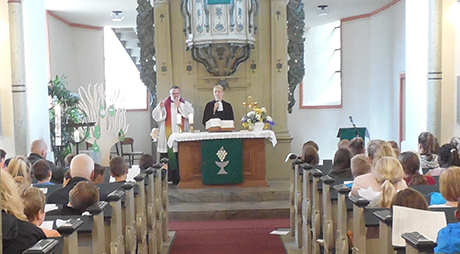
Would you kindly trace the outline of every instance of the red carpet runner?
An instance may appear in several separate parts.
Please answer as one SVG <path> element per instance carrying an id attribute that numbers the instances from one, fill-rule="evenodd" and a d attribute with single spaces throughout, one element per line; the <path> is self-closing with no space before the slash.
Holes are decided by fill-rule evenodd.
<path id="1" fill-rule="evenodd" d="M 169 254 L 287 254 L 283 246 L 281 239 L 278 235 L 270 235 L 270 232 L 278 228 L 289 228 L 289 218 L 286 219 L 248 220 L 205 221 L 182 222 L 174 221 L 170 221 L 170 230 L 177 231 L 174 241 L 172 243 Z"/>

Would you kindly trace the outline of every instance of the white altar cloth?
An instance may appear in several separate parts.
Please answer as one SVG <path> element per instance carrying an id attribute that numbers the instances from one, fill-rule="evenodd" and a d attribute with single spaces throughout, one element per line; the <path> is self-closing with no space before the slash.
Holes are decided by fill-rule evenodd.
<path id="1" fill-rule="evenodd" d="M 188 132 L 180 133 L 175 133 L 171 134 L 168 140 L 167 144 L 169 147 L 176 146 L 178 142 L 189 141 L 212 140 L 219 139 L 228 139 L 251 138 L 267 138 L 272 144 L 274 148 L 277 143 L 276 134 L 271 130 L 263 130 L 259 132 L 249 131 L 227 132 L 206 132 L 192 133 Z"/>

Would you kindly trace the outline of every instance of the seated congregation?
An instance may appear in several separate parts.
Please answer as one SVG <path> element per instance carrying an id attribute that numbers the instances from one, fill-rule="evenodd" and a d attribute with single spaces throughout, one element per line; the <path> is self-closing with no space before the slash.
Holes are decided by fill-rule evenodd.
<path id="1" fill-rule="evenodd" d="M 139 159 L 140 171 L 133 181 L 126 181 L 129 169 L 125 160 L 118 156 L 111 159 L 109 167 L 102 167 L 86 154 L 68 155 L 66 167 L 59 168 L 52 162 L 45 159 L 47 147 L 43 140 L 36 140 L 32 144 L 30 157 L 18 156 L 5 160 L 6 152 L 1 149 L 2 155 L 0 178 L 2 218 L 3 253 L 15 254 L 28 253 L 43 253 L 35 251 L 49 251 L 45 253 L 68 253 L 72 249 L 82 253 L 160 253 L 162 244 L 168 237 L 168 226 L 167 203 L 161 200 L 167 196 L 167 178 L 163 177 L 167 168 L 167 159 L 157 164 L 153 156 L 145 154 Z M 114 179 L 109 181 L 110 176 Z"/>
<path id="2" fill-rule="evenodd" d="M 429 131 L 419 134 L 417 150 L 401 151 L 396 143 L 377 139 L 370 140 L 366 148 L 361 137 L 339 141 L 332 161 L 319 159 L 319 146 L 313 140 L 305 143 L 299 156 L 291 156 L 293 174 L 291 187 L 291 233 L 302 253 L 402 253 L 410 248 L 415 248 L 415 253 L 427 251 L 427 247 L 436 253 L 460 253 L 460 245 L 457 240 L 460 217 L 460 187 L 458 183 L 460 179 L 459 138 L 453 137 L 451 142 L 440 146 L 436 138 Z M 422 215 L 423 225 L 414 222 L 420 210 Z M 401 216 L 412 228 L 408 231 L 406 223 L 401 223 Z M 407 247 L 403 246 L 405 239 Z M 391 224 L 396 220 L 397 224 Z"/>

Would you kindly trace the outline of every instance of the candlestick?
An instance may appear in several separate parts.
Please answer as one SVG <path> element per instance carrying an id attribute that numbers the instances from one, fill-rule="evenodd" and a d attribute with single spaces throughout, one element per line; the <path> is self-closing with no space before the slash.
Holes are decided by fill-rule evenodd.
<path id="1" fill-rule="evenodd" d="M 80 134 L 78 130 L 75 130 L 74 133 L 74 141 L 75 143 L 79 143 L 80 141 Z"/>
<path id="2" fill-rule="evenodd" d="M 58 104 L 56 104 L 54 108 L 55 110 L 55 145 L 57 146 L 61 146 L 61 140 L 62 136 L 61 129 L 61 106 Z"/>

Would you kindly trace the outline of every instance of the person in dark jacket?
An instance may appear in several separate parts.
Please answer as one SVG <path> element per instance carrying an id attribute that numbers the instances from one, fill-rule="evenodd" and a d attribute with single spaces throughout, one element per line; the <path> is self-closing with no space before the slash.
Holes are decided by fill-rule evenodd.
<path id="1" fill-rule="evenodd" d="M 70 167 L 70 173 L 72 177 L 70 181 L 62 188 L 57 190 L 50 194 L 47 200 L 47 203 L 52 204 L 52 203 L 57 204 L 62 204 L 66 205 L 69 201 L 69 192 L 74 188 L 76 184 L 82 181 L 89 181 L 92 179 L 94 166 L 94 162 L 92 158 L 85 154 L 79 154 L 72 159 Z"/>
<path id="2" fill-rule="evenodd" d="M 224 92 L 222 85 L 217 85 L 213 87 L 213 93 L 215 99 L 207 103 L 205 107 L 203 116 L 202 123 L 205 127 L 207 121 L 213 118 L 218 118 L 222 120 L 234 120 L 234 115 L 233 110 L 231 104 L 223 100 L 223 96 Z"/>
<path id="3" fill-rule="evenodd" d="M 46 159 L 47 153 L 47 144 L 42 140 L 36 140 L 32 142 L 31 147 L 31 152 L 27 158 L 31 164 L 32 165 L 37 161 L 41 159 Z M 64 175 L 66 170 L 65 168 L 61 168 L 57 166 L 52 162 L 48 160 L 48 164 L 49 163 L 51 168 L 52 174 L 51 182 L 55 183 L 56 184 L 61 184 L 63 181 Z"/>

